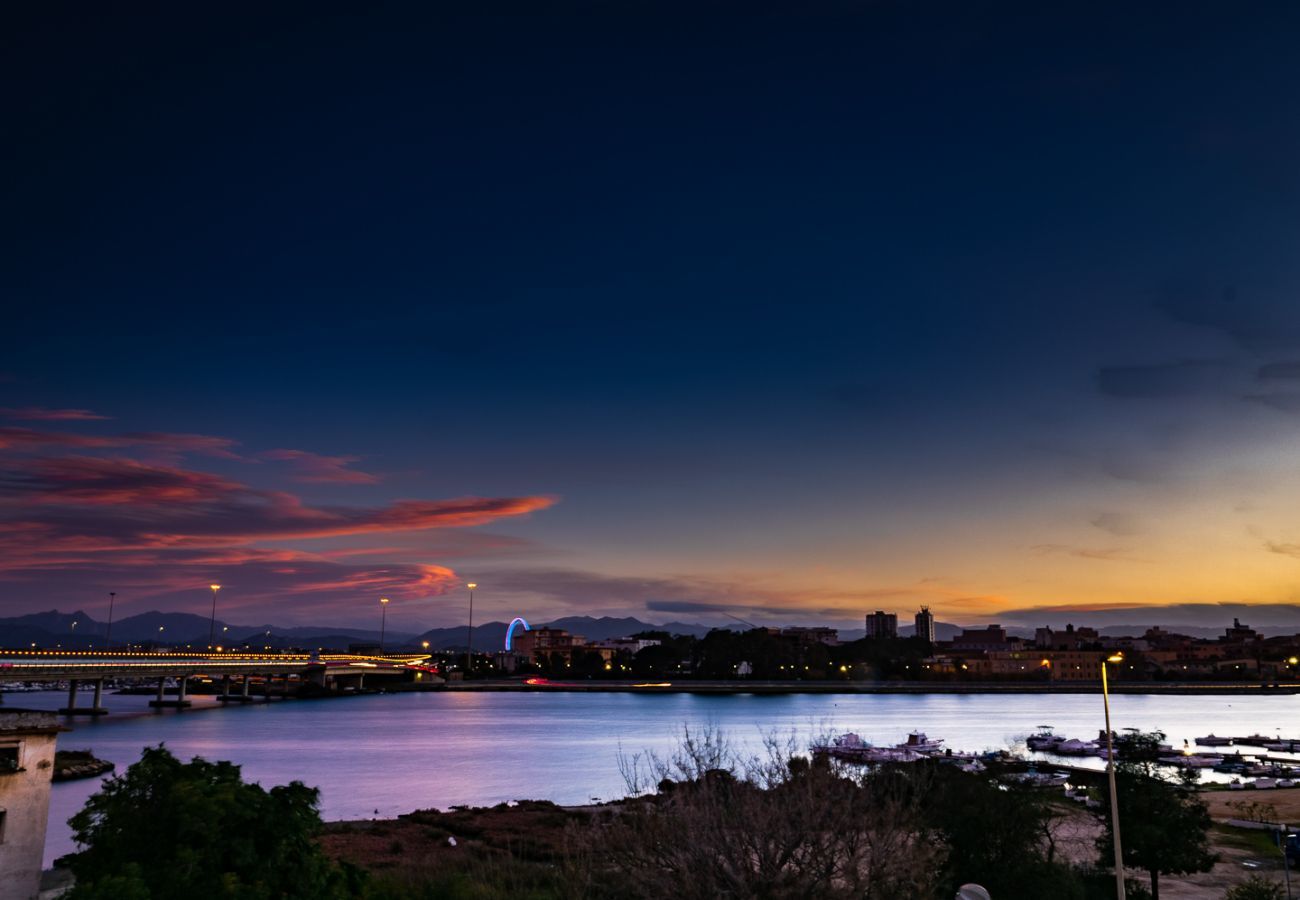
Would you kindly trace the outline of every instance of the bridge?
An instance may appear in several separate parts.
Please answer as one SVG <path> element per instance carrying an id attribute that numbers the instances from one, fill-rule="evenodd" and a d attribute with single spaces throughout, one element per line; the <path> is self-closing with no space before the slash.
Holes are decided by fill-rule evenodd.
<path id="1" fill-rule="evenodd" d="M 221 702 L 246 702 L 251 700 L 250 686 L 254 679 L 262 679 L 268 700 L 272 682 L 281 677 L 285 686 L 295 676 L 301 682 L 309 681 L 329 690 L 352 682 L 358 690 L 364 686 L 366 677 L 408 678 L 437 684 L 437 676 L 426 654 L 367 655 L 224 652 L 209 653 L 167 652 L 0 650 L 0 682 L 68 682 L 68 705 L 59 711 L 66 715 L 104 715 L 108 712 L 101 704 L 105 679 L 156 680 L 157 692 L 151 707 L 188 708 L 187 687 L 191 677 L 220 678 L 223 686 L 218 698 Z M 94 699 L 90 707 L 78 707 L 78 693 L 83 682 L 94 685 Z M 177 682 L 177 696 L 173 700 L 166 697 L 166 682 L 171 679 Z M 233 680 L 240 680 L 239 692 L 232 692 Z"/>

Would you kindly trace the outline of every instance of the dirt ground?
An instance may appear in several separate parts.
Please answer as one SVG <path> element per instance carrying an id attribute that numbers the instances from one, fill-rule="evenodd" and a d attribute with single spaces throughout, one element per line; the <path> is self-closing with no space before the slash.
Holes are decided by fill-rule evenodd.
<path id="1" fill-rule="evenodd" d="M 1265 819 L 1275 822 L 1300 822 L 1300 789 L 1265 791 L 1206 791 L 1204 796 L 1216 825 L 1211 835 L 1212 847 L 1220 859 L 1210 872 L 1183 876 L 1163 876 L 1161 880 L 1161 900 L 1221 900 L 1227 889 L 1256 874 L 1282 882 L 1284 876 L 1282 856 L 1266 832 L 1235 828 L 1222 824 L 1228 819 Z M 1095 841 L 1102 827 L 1092 815 L 1082 809 L 1075 809 L 1058 823 L 1055 832 L 1060 855 L 1075 862 L 1087 862 L 1096 858 Z M 1300 875 L 1293 872 L 1293 888 L 1300 897 Z M 1130 876 L 1145 881 L 1143 873 L 1130 872 Z"/>

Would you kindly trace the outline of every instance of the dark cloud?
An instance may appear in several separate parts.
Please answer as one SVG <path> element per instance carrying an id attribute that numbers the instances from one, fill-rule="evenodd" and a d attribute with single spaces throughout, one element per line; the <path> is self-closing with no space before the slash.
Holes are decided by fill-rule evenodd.
<path id="1" fill-rule="evenodd" d="M 1187 360 L 1163 364 L 1101 367 L 1097 373 L 1097 386 L 1102 393 L 1113 397 L 1158 399 L 1190 396 L 1210 392 L 1221 387 L 1231 368 L 1226 362 L 1215 360 Z"/>
<path id="2" fill-rule="evenodd" d="M 717 615 L 740 618 L 762 617 L 806 620 L 813 617 L 826 617 L 843 618 L 846 612 L 842 609 L 811 609 L 794 606 L 739 604 L 725 604 L 700 601 L 662 601 L 654 600 L 646 603 L 646 609 L 651 612 L 657 612 L 677 614 Z"/>
<path id="3" fill-rule="evenodd" d="M 1265 364 L 1258 369 L 1257 376 L 1259 380 L 1281 380 L 1300 379 L 1300 362 L 1294 361 L 1281 361 Z"/>
<path id="4" fill-rule="evenodd" d="M 1117 536 L 1124 537 L 1130 536 L 1140 533 L 1141 529 L 1136 519 L 1128 514 L 1117 512 L 1103 512 L 1091 519 L 1090 524 L 1101 530 Z"/>
<path id="5" fill-rule="evenodd" d="M 1287 347 L 1300 346 L 1300 316 L 1290 299 L 1267 298 L 1255 294 L 1243 299 L 1235 288 L 1227 288 L 1216 296 L 1202 290 L 1184 290 L 1158 304 L 1159 308 L 1176 321 L 1219 331 L 1250 350 L 1264 351 Z"/>
<path id="6" fill-rule="evenodd" d="M 1275 393 L 1271 394 L 1256 394 L 1246 395 L 1244 399 L 1282 412 L 1291 413 L 1300 413 L 1300 393 Z"/>
<path id="7" fill-rule="evenodd" d="M 756 583 L 687 576 L 653 577 L 614 576 L 588 571 L 554 568 L 510 568 L 483 572 L 482 581 L 491 583 L 493 591 L 538 597 L 566 608 L 589 610 L 641 607 L 650 612 L 701 615 L 719 617 L 802 619 L 817 618 L 857 620 L 870 597 L 874 602 L 883 597 L 897 599 L 908 591 L 886 590 L 856 593 L 851 598 L 819 590 L 786 591 L 764 587 Z"/>
<path id="8" fill-rule="evenodd" d="M 1136 561 L 1125 548 L 1091 548 L 1060 544 L 1038 544 L 1029 548 L 1038 555 L 1064 555 L 1088 559 L 1107 561 Z"/>
<path id="9" fill-rule="evenodd" d="M 1069 623 L 1099 626 L 1143 625 L 1157 624 L 1175 629 L 1179 625 L 1216 628 L 1230 625 L 1234 617 L 1251 626 L 1273 626 L 1300 627 L 1300 606 L 1288 604 L 1252 604 L 1236 602 L 1219 603 L 1187 603 L 1167 605 L 1150 605 L 1137 603 L 1125 605 L 1087 604 L 1061 604 L 1007 609 L 999 617 L 1007 622 L 1021 625 L 1058 627 Z"/>

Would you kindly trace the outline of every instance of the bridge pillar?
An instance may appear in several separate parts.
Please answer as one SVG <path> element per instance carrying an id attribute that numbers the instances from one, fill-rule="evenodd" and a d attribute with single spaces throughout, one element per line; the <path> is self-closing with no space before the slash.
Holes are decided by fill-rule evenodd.
<path id="1" fill-rule="evenodd" d="M 218 700 L 223 703 L 227 702 L 231 699 L 230 694 L 230 677 L 228 673 L 222 677 L 222 685 Z"/>
<path id="2" fill-rule="evenodd" d="M 160 677 L 158 683 L 157 698 L 148 704 L 154 708 L 175 708 L 180 709 L 189 707 L 191 703 L 186 698 L 187 677 L 183 676 L 178 679 L 178 695 L 176 700 L 165 699 L 165 677 Z"/>
<path id="3" fill-rule="evenodd" d="M 77 695 L 79 684 L 79 679 L 70 679 L 67 706 L 63 709 L 59 711 L 66 715 L 73 715 L 76 713 Z"/>
<path id="4" fill-rule="evenodd" d="M 102 708 L 100 704 L 102 693 L 102 678 L 94 681 L 95 689 L 94 702 L 90 708 L 79 708 L 77 704 L 80 679 L 74 679 L 69 681 L 69 693 L 67 706 L 59 711 L 63 714 L 68 716 L 79 715 L 101 715 L 106 714 L 107 710 Z"/>

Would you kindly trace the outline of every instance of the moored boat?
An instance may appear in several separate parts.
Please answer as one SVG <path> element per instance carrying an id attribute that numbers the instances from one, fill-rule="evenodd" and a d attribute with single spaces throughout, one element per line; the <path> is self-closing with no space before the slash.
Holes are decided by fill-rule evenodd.
<path id="1" fill-rule="evenodd" d="M 1056 735 L 1048 725 L 1040 725 L 1038 731 L 1026 738 L 1026 745 L 1030 750 L 1039 751 L 1052 751 L 1065 739 L 1061 736 Z"/>
<path id="2" fill-rule="evenodd" d="M 910 751 L 923 754 L 936 753 L 942 751 L 943 740 L 938 738 L 930 738 L 922 731 L 912 731 L 908 736 L 906 742 L 896 745 L 894 749 Z"/>

